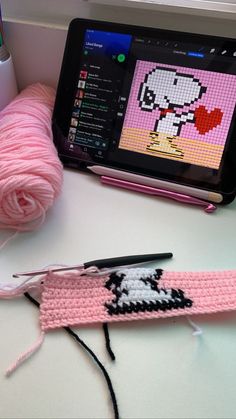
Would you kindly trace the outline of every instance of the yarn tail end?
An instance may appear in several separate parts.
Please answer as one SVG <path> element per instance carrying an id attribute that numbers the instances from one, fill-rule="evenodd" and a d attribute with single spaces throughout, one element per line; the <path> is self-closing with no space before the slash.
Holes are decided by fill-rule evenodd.
<path id="1" fill-rule="evenodd" d="M 38 339 L 27 351 L 20 355 L 17 359 L 13 364 L 9 366 L 5 373 L 6 377 L 9 377 L 17 368 L 23 364 L 25 360 L 29 359 L 35 352 L 37 352 L 42 345 L 45 337 L 45 333 L 43 332 L 42 332 Z"/>

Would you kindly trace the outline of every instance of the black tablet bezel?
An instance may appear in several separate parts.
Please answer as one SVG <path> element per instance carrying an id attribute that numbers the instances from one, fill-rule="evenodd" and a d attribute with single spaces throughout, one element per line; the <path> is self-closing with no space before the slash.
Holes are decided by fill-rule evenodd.
<path id="1" fill-rule="evenodd" d="M 77 84 L 85 31 L 89 29 L 122 33 L 136 36 L 151 37 L 158 37 L 167 39 L 173 41 L 180 38 L 184 41 L 198 44 L 207 45 L 223 48 L 231 43 L 235 43 L 234 39 L 165 30 L 107 22 L 76 18 L 70 24 L 67 37 L 62 65 L 57 90 L 56 98 L 53 115 L 53 125 L 54 141 L 58 150 L 59 156 L 64 165 L 87 170 L 86 169 L 91 162 L 73 157 L 72 153 L 65 154 L 63 144 L 65 137 L 67 137 L 69 129 L 75 89 Z M 162 174 L 156 171 L 154 173 L 147 169 L 143 169 L 114 161 L 103 161 L 98 164 L 124 170 L 134 173 L 152 177 L 209 191 L 221 193 L 223 197 L 223 203 L 228 203 L 232 201 L 236 194 L 236 122 L 231 129 L 231 138 L 224 152 L 224 164 L 222 168 L 220 181 L 217 185 L 204 181 L 189 179 L 182 175 L 173 175 L 170 173 Z M 175 162 L 171 161 L 171 167 L 181 167 L 178 165 L 186 165 L 186 163 Z M 162 167 L 167 163 L 163 158 Z M 236 113 L 234 110 L 234 120 L 236 120 Z M 205 168 L 198 168 L 199 172 Z"/>

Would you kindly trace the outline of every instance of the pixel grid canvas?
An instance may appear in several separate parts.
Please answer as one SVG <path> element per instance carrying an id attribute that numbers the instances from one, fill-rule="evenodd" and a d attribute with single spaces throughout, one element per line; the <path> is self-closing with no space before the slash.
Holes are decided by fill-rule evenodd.
<path id="1" fill-rule="evenodd" d="M 131 90 L 120 140 L 119 148 L 150 155 L 216 169 L 219 168 L 235 106 L 236 88 L 236 76 L 196 69 L 138 60 L 136 64 Z"/>

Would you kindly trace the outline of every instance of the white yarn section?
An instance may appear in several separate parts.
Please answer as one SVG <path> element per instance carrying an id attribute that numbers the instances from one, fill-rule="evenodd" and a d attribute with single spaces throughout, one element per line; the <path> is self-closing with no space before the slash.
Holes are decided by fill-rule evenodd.
<path id="1" fill-rule="evenodd" d="M 193 334 L 193 336 L 201 336 L 203 333 L 202 329 L 194 322 L 188 317 L 186 317 L 187 320 L 189 324 L 190 324 L 194 331 Z"/>

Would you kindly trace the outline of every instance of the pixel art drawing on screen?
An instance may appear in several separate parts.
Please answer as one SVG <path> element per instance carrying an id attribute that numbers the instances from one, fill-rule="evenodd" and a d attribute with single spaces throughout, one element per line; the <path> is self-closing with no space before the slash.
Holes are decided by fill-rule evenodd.
<path id="1" fill-rule="evenodd" d="M 236 76 L 202 70 L 142 61 L 137 60 L 131 91 L 128 103 L 119 146 L 121 148 L 159 157 L 186 162 L 212 168 L 219 168 L 220 163 L 232 117 L 235 105 L 236 87 Z"/>

